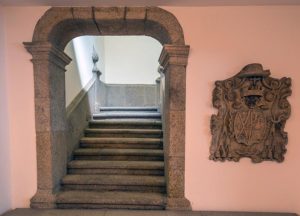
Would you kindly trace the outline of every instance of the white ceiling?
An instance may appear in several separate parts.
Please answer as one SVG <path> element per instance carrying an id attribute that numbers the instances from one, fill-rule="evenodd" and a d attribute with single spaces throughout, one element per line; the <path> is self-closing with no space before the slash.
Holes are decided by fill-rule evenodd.
<path id="1" fill-rule="evenodd" d="M 186 6 L 214 6 L 237 5 L 235 6 L 244 5 L 300 5 L 300 0 L 0 0 L 0 5 L 5 6 L 126 6 Z"/>

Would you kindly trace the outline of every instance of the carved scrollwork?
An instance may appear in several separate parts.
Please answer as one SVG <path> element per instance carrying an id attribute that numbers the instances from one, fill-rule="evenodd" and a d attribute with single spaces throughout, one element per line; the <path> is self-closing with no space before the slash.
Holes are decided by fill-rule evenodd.
<path id="1" fill-rule="evenodd" d="M 239 161 L 241 157 L 249 157 L 254 162 L 261 162 L 267 160 L 282 162 L 286 152 L 287 134 L 284 130 L 285 124 L 291 113 L 291 108 L 289 103 L 287 97 L 291 95 L 291 79 L 286 77 L 279 79 L 271 78 L 269 70 L 263 70 L 262 64 L 249 64 L 242 69 L 238 74 L 233 77 L 223 81 L 216 81 L 213 93 L 213 105 L 218 111 L 217 115 L 212 115 L 211 120 L 211 125 L 212 141 L 210 149 L 210 160 L 223 161 L 228 160 Z"/>

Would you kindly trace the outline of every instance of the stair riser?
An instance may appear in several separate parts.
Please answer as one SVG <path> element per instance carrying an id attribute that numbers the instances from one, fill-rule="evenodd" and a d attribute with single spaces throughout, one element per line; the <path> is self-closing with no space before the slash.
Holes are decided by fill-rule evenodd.
<path id="1" fill-rule="evenodd" d="M 109 112 L 114 111 L 119 111 L 123 112 L 126 111 L 130 112 L 128 111 L 135 112 L 158 112 L 158 108 L 156 107 L 101 107 L 100 110 L 100 112 L 111 111 Z"/>
<path id="2" fill-rule="evenodd" d="M 164 159 L 164 157 L 162 156 L 142 156 L 144 155 L 138 156 L 115 156 L 100 156 L 82 155 L 80 155 L 74 156 L 74 159 L 77 160 L 108 160 L 117 161 L 115 160 L 122 161 L 163 161 Z"/>
<path id="3" fill-rule="evenodd" d="M 129 191 L 134 192 L 132 191 L 139 192 L 154 192 L 165 193 L 166 191 L 165 186 L 160 187 L 158 186 L 144 186 L 136 185 L 138 186 L 132 185 L 71 185 L 67 184 L 63 185 L 63 191 L 73 190 L 77 190 L 100 191 Z"/>
<path id="4" fill-rule="evenodd" d="M 162 129 L 162 128 L 161 124 L 157 125 L 150 125 L 128 124 L 100 124 L 90 123 L 89 126 L 90 128 L 97 129 Z"/>
<path id="5" fill-rule="evenodd" d="M 156 139 L 158 138 L 152 139 L 147 139 L 135 138 L 137 139 L 131 138 L 127 138 L 129 139 L 123 138 L 85 138 L 80 141 L 81 143 L 94 144 L 162 144 L 163 139 Z"/>
<path id="6" fill-rule="evenodd" d="M 155 144 L 152 144 L 148 143 L 142 144 L 120 143 L 121 144 L 107 143 L 108 144 L 102 143 L 97 144 L 91 143 L 82 143 L 79 145 L 83 148 L 111 148 L 128 149 L 162 149 L 163 147 L 163 145 L 159 143 Z"/>
<path id="7" fill-rule="evenodd" d="M 114 119 L 112 120 L 117 119 L 140 119 L 157 120 L 161 120 L 161 116 L 151 115 L 140 116 L 132 115 L 123 116 L 109 115 L 104 115 L 102 116 L 95 116 L 94 115 L 93 120 L 104 120 L 111 119 L 109 120 Z"/>
<path id="8" fill-rule="evenodd" d="M 75 169 L 71 168 L 73 169 L 68 169 L 68 173 L 71 174 L 106 174 L 110 175 L 112 174 L 125 175 L 148 175 L 163 176 L 164 174 L 164 170 L 158 170 L 160 169 L 152 170 L 142 170 L 124 169 Z"/>
<path id="9" fill-rule="evenodd" d="M 158 205 L 157 206 L 153 205 L 122 205 L 96 204 L 80 204 L 76 203 L 72 204 L 67 204 L 59 203 L 58 205 L 57 203 L 57 208 L 62 209 L 120 209 L 139 210 L 164 210 L 166 206 L 162 206 Z"/>
<path id="10" fill-rule="evenodd" d="M 86 137 L 104 137 L 109 138 L 113 137 L 122 138 L 120 137 L 129 138 L 162 138 L 162 133 L 98 133 L 94 132 L 90 133 L 91 132 L 87 132 L 85 133 Z"/>

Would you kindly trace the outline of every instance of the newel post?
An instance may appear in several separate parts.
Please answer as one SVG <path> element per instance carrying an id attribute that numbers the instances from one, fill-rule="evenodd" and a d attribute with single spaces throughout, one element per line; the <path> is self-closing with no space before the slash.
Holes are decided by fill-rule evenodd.
<path id="1" fill-rule="evenodd" d="M 55 195 L 60 186 L 60 179 L 64 176 L 66 171 L 65 169 L 67 161 L 67 153 L 65 140 L 66 124 L 65 93 L 65 66 L 70 63 L 71 59 L 60 49 L 47 42 L 28 42 L 24 44 L 28 52 L 31 53 L 34 72 L 34 80 L 35 90 L 34 94 L 35 100 L 35 121 L 36 137 L 37 159 L 37 191 L 35 195 L 31 200 L 31 208 L 56 208 Z"/>
<path id="2" fill-rule="evenodd" d="M 159 61 L 164 70 L 165 80 L 165 86 L 163 110 L 165 123 L 164 132 L 165 169 L 167 184 L 167 209 L 171 209 L 186 210 L 191 208 L 190 203 L 185 197 L 184 189 L 185 187 L 185 117 L 186 91 L 186 68 L 188 60 L 189 50 L 189 46 L 183 45 L 164 45 Z"/>
<path id="3" fill-rule="evenodd" d="M 93 48 L 92 60 L 93 62 L 93 68 L 92 70 L 95 81 L 94 88 L 94 113 L 98 113 L 100 110 L 100 95 L 98 95 L 98 93 L 100 89 L 100 77 L 102 74 L 100 70 L 99 70 L 97 66 L 97 62 L 99 61 L 99 57 L 94 47 Z"/>
<path id="4" fill-rule="evenodd" d="M 159 66 L 157 72 L 159 73 L 159 77 L 156 80 L 156 104 L 158 107 L 158 111 L 162 113 L 163 109 L 162 107 L 163 103 L 163 95 L 164 85 L 163 87 L 164 83 L 164 75 L 163 70 L 164 70 L 162 66 Z"/>

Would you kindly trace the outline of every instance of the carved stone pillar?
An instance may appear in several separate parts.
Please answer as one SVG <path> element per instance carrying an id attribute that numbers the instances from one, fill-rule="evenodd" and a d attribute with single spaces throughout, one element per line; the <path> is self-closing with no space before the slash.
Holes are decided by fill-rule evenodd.
<path id="1" fill-rule="evenodd" d="M 31 207 L 36 208 L 55 208 L 55 192 L 59 189 L 60 183 L 60 179 L 65 175 L 66 169 L 66 155 L 67 155 L 65 139 L 66 124 L 65 93 L 65 66 L 70 63 L 71 59 L 61 50 L 55 47 L 51 43 L 45 42 L 32 42 L 24 44 L 28 52 L 32 54 L 32 60 L 34 68 L 35 102 L 35 122 L 36 132 L 37 154 L 37 170 L 38 180 L 37 178 L 38 187 L 37 192 L 31 201 Z"/>
<path id="2" fill-rule="evenodd" d="M 167 204 L 167 209 L 172 209 L 185 210 L 190 209 L 190 202 L 185 198 L 184 191 L 185 183 L 184 185 L 185 165 L 185 123 L 186 73 L 186 68 L 189 52 L 189 46 L 179 45 L 165 45 L 162 51 L 159 61 L 164 70 L 165 76 L 165 84 L 164 113 L 165 126 L 164 131 L 164 143 L 165 161 L 166 167 L 165 171 L 167 180 L 167 193 L 168 197 Z"/>

